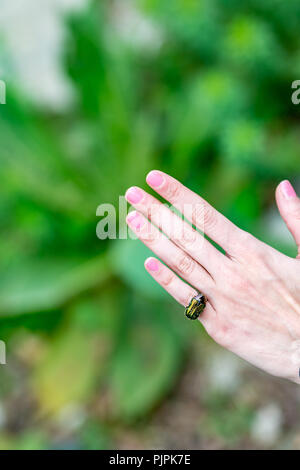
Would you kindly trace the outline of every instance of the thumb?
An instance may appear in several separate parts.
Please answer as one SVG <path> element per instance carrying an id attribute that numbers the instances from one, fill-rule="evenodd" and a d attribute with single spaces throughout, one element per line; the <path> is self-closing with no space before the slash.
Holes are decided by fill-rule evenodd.
<path id="1" fill-rule="evenodd" d="M 300 200 L 297 195 L 293 187 L 289 181 L 285 180 L 279 184 L 276 190 L 276 200 L 279 211 L 289 230 L 293 236 L 295 240 L 298 247 L 298 254 L 297 258 L 300 258 Z"/>

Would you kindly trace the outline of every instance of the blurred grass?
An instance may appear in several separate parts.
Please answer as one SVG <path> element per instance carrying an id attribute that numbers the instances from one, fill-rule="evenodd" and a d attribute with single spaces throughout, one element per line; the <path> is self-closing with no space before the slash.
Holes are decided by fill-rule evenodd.
<path id="1" fill-rule="evenodd" d="M 102 404 L 99 422 L 83 429 L 82 445 L 94 447 L 99 435 L 99 447 L 110 441 L 99 423 L 130 423 L 143 418 L 172 390 L 194 337 L 191 326 L 183 321 L 180 310 L 144 272 L 143 262 L 149 252 L 133 240 L 99 241 L 96 237 L 96 207 L 102 203 L 118 204 L 119 198 L 131 184 L 145 186 L 145 175 L 150 169 L 159 168 L 172 174 L 207 199 L 236 223 L 290 255 L 294 253 L 293 244 L 266 227 L 265 216 L 274 206 L 274 186 L 283 178 L 299 179 L 299 109 L 291 104 L 290 89 L 299 67 L 298 31 L 300 26 L 300 3 L 277 0 L 275 9 L 271 1 L 177 0 L 143 0 L 134 2 L 143 20 L 154 26 L 159 45 L 143 43 L 143 29 L 137 30 L 124 20 L 116 14 L 118 2 L 92 1 L 84 10 L 66 18 L 67 37 L 63 46 L 63 68 L 76 93 L 75 105 L 59 114 L 36 106 L 17 88 L 8 87 L 7 104 L 0 109 L 0 172 L 1 176 L 0 225 L 2 233 L 0 251 L 0 337 L 12 343 L 22 330 L 39 336 L 43 344 L 41 354 L 29 353 L 29 393 L 36 403 L 35 414 L 41 419 L 59 415 L 67 405 L 86 406 L 98 397 Z M 248 410 L 241 410 L 241 417 L 216 431 L 231 440 L 249 420 Z M 44 437 L 29 432 L 9 447 L 45 446 Z"/>

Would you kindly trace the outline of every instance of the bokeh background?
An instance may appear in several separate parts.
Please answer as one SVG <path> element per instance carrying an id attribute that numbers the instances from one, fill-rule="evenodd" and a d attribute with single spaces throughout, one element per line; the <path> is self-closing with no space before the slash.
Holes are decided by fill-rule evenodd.
<path id="1" fill-rule="evenodd" d="M 145 174 L 154 167 L 170 173 L 200 194 L 240 226 L 289 255 L 295 255 L 295 247 L 276 210 L 273 193 L 279 181 L 288 177 L 299 189 L 299 108 L 291 103 L 291 82 L 300 78 L 300 4 L 299 0 L 98 0 L 0 0 L 0 78 L 7 83 L 7 105 L 0 105 L 0 282 L 0 338 L 7 342 L 7 365 L 0 366 L 0 448 L 34 449 L 179 448 L 300 448 L 300 389 L 295 385 L 269 377 L 213 344 L 200 325 L 184 320 L 182 309 L 144 272 L 143 263 L 149 252 L 136 240 L 99 240 L 96 236 L 96 207 L 107 202 L 118 208 L 119 198 L 131 184 L 145 186 Z"/>

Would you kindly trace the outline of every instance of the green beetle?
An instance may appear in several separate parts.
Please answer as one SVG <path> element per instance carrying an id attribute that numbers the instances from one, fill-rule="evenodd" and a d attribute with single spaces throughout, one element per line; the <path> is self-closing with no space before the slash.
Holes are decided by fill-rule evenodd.
<path id="1" fill-rule="evenodd" d="M 188 306 L 186 307 L 185 312 L 186 317 L 192 320 L 196 320 L 203 311 L 206 305 L 206 298 L 203 294 L 199 294 L 194 297 L 191 300 Z"/>

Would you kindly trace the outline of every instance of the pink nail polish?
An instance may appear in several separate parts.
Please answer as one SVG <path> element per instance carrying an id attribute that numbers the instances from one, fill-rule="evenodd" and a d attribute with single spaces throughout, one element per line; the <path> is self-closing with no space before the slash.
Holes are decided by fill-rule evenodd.
<path id="1" fill-rule="evenodd" d="M 132 212 L 130 212 L 127 217 L 127 221 L 131 226 L 137 230 L 137 231 L 141 229 L 145 222 L 141 215 L 138 212 L 134 211 Z"/>
<path id="2" fill-rule="evenodd" d="M 128 201 L 128 202 L 132 204 L 136 204 L 140 202 L 143 196 L 143 194 L 141 190 L 139 188 L 135 187 L 132 187 L 128 189 L 125 195 L 125 197 Z"/>
<path id="3" fill-rule="evenodd" d="M 153 272 L 157 272 L 159 268 L 159 265 L 156 259 L 152 258 L 151 257 L 148 261 L 147 259 L 146 265 L 147 269 L 148 269 Z"/>
<path id="4" fill-rule="evenodd" d="M 293 187 L 289 181 L 287 180 L 286 180 L 281 183 L 281 189 L 286 199 L 290 199 L 296 197 L 297 197 L 297 195 Z"/>
<path id="5" fill-rule="evenodd" d="M 147 175 L 146 180 L 149 185 L 156 188 L 162 185 L 164 181 L 164 179 L 161 173 L 155 170 L 153 170 Z"/>

